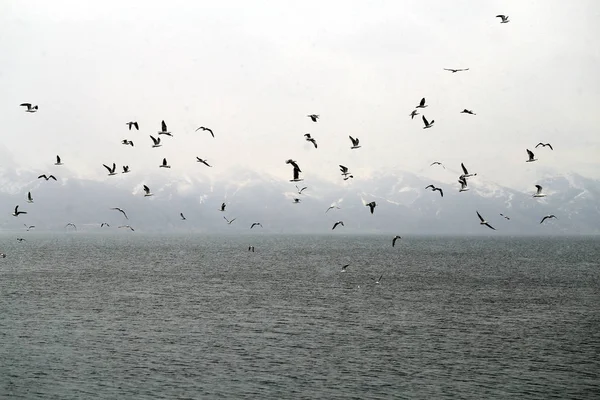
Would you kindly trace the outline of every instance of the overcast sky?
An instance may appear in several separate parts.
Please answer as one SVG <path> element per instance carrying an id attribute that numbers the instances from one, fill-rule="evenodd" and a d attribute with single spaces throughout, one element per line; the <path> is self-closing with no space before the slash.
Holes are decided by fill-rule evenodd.
<path id="1" fill-rule="evenodd" d="M 300 162 L 305 178 L 339 179 L 338 163 L 348 165 L 355 174 L 373 174 L 383 170 L 406 170 L 425 175 L 432 173 L 429 164 L 437 160 L 456 170 L 462 160 L 481 177 L 508 186 L 528 187 L 545 174 L 573 171 L 592 178 L 600 178 L 600 27 L 600 3 L 596 1 L 292 1 L 59 1 L 0 1 L 0 103 L 3 140 L 0 144 L 1 167 L 55 171 L 53 163 L 59 153 L 69 174 L 83 178 L 108 179 L 102 163 L 130 164 L 134 173 L 141 170 L 173 174 L 209 174 L 215 177 L 245 168 L 265 171 L 282 178 L 291 178 L 291 168 L 283 162 L 290 157 Z M 427 98 L 426 118 L 436 121 L 433 128 L 424 130 L 421 119 L 408 116 L 423 96 Z M 175 137 L 163 137 L 164 147 L 152 149 L 149 134 L 155 135 L 163 118 Z M 533 149 L 539 141 L 552 143 L 555 150 L 537 148 L 535 163 L 526 163 L 526 148 Z M 39 104 L 39 113 L 26 114 L 20 102 Z M 362 148 L 351 151 L 348 135 L 360 138 Z M 213 128 L 216 138 L 194 130 L 201 125 Z M 319 149 L 304 141 L 303 134 L 309 132 L 317 140 Z M 167 172 L 157 167 L 165 156 L 174 168 Z M 126 121 L 139 121 L 140 131 L 127 131 Z M 194 161 L 197 155 L 215 166 L 210 170 Z M 501 24 L 496 14 L 509 14 L 511 23 Z M 471 68 L 466 72 L 452 74 L 442 68 Z M 134 149 L 120 144 L 125 138 L 135 141 Z M 306 114 L 320 114 L 319 123 L 312 123 Z M 476 117 L 458 113 L 465 108 L 475 111 Z"/>

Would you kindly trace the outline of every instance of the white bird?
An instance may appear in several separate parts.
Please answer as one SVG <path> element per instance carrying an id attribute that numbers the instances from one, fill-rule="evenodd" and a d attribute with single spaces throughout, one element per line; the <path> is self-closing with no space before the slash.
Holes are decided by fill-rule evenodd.
<path id="1" fill-rule="evenodd" d="M 53 165 L 64 165 L 61 163 L 61 159 L 57 154 L 56 159 L 56 163 Z"/>
<path id="2" fill-rule="evenodd" d="M 105 226 L 110 227 L 110 225 L 108 223 L 104 222 L 102 223 L 101 224 L 101 228 Z"/>
<path id="3" fill-rule="evenodd" d="M 416 106 L 416 108 L 425 108 L 428 106 L 425 103 L 425 98 L 422 98 L 419 104 L 419 105 Z"/>
<path id="4" fill-rule="evenodd" d="M 335 222 L 332 228 L 333 231 L 338 225 L 344 226 L 344 225 L 343 221 L 338 221 L 336 222 Z"/>
<path id="5" fill-rule="evenodd" d="M 166 159 L 167 158 L 163 158 L 162 166 L 161 164 L 159 167 L 164 168 L 171 168 L 170 164 L 169 166 Z"/>
<path id="6" fill-rule="evenodd" d="M 529 159 L 525 161 L 528 162 L 533 162 L 538 160 L 534 158 L 534 153 L 528 149 L 526 149 L 526 150 L 528 154 L 529 158 Z"/>
<path id="7" fill-rule="evenodd" d="M 150 191 L 149 187 L 147 185 L 143 185 L 143 189 L 145 192 L 144 198 L 145 197 L 151 196 L 153 195 Z"/>
<path id="8" fill-rule="evenodd" d="M 27 214 L 27 212 L 19 211 L 18 210 L 19 206 L 17 205 L 15 208 L 15 209 L 12 215 L 16 217 L 17 217 L 21 214 Z"/>
<path id="9" fill-rule="evenodd" d="M 547 195 L 542 193 L 542 186 L 538 185 L 535 185 L 536 189 L 537 187 L 537 192 L 532 196 L 534 197 L 544 197 Z"/>
<path id="10" fill-rule="evenodd" d="M 116 165 L 117 164 L 113 163 L 112 168 L 104 164 L 103 165 L 108 171 L 109 172 L 108 176 L 111 176 L 116 175 Z"/>
<path id="11" fill-rule="evenodd" d="M 354 138 L 351 136 L 349 136 L 350 139 L 352 143 L 351 149 L 357 149 L 361 147 L 359 144 L 359 140 L 358 138 Z"/>
<path id="12" fill-rule="evenodd" d="M 27 199 L 28 203 L 32 203 L 34 202 L 32 197 L 31 192 L 28 192 Z"/>
<path id="13" fill-rule="evenodd" d="M 125 211 L 122 209 L 118 207 L 113 207 L 115 208 L 111 208 L 111 210 L 115 210 L 120 212 L 124 215 L 127 220 L 128 218 L 128 217 Z"/>
<path id="14" fill-rule="evenodd" d="M 548 216 L 544 216 L 540 223 L 540 224 L 544 222 L 546 219 L 550 219 L 554 218 L 556 219 L 558 218 L 554 215 L 546 215 Z"/>
<path id="15" fill-rule="evenodd" d="M 343 265 L 341 271 L 342 272 L 346 272 L 346 270 L 349 265 L 350 264 L 345 264 L 347 265 Z"/>
<path id="16" fill-rule="evenodd" d="M 480 220 L 480 225 L 484 225 L 494 230 L 497 230 L 494 228 L 486 221 L 484 219 L 479 213 L 477 210 L 476 212 Z"/>
<path id="17" fill-rule="evenodd" d="M 25 106 L 27 108 L 26 112 L 33 113 L 37 112 L 38 110 L 38 106 L 36 105 L 34 106 L 33 107 L 31 103 L 23 103 L 19 105 L 21 106 Z"/>
<path id="18" fill-rule="evenodd" d="M 509 19 L 510 18 L 506 15 L 498 15 L 495 17 L 500 18 L 501 18 L 501 23 L 506 23 L 510 22 Z"/>
<path id="19" fill-rule="evenodd" d="M 425 129 L 432 127 L 435 121 L 433 120 L 430 122 L 428 121 L 424 115 L 423 114 L 422 119 L 423 121 L 425 126 L 422 128 Z"/>
<path id="20" fill-rule="evenodd" d="M 395 244 L 398 239 L 402 239 L 401 236 L 397 235 L 393 238 L 392 243 L 392 247 L 395 247 Z"/>
<path id="21" fill-rule="evenodd" d="M 155 138 L 151 135 L 149 135 L 151 138 L 153 142 L 152 148 L 155 148 L 163 146 L 160 143 L 161 139 L 159 138 L 161 137 Z"/>
<path id="22" fill-rule="evenodd" d="M 172 136 L 171 132 L 167 130 L 167 126 L 164 120 L 162 120 L 161 127 L 161 131 L 158 131 L 158 135 L 163 135 Z"/>

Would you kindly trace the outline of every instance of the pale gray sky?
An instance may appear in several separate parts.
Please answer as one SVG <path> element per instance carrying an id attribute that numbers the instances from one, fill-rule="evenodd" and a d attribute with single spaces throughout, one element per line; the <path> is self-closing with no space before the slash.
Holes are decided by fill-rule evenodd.
<path id="1" fill-rule="evenodd" d="M 50 171 L 56 154 L 61 154 L 70 175 L 108 180 L 102 163 L 130 164 L 134 172 L 143 170 L 163 174 L 208 174 L 215 178 L 239 168 L 257 169 L 288 179 L 292 169 L 283 162 L 292 157 L 301 164 L 307 180 L 312 176 L 338 180 L 340 162 L 362 175 L 390 168 L 434 175 L 428 164 L 437 159 L 457 171 L 461 161 L 489 180 L 512 187 L 530 187 L 535 180 L 549 174 L 573 171 L 589 177 L 600 178 L 600 49 L 598 45 L 600 5 L 597 1 L 314 1 L 292 2 L 264 1 L 59 1 L 0 1 L 0 117 L 4 132 L 0 146 L 1 166 Z M 424 96 L 430 106 L 423 112 L 436 126 L 424 131 L 421 120 L 407 116 Z M 164 118 L 175 137 L 163 137 L 164 147 L 152 150 L 149 134 L 156 135 Z M 532 149 L 540 141 L 553 143 L 555 150 L 537 149 L 537 163 L 526 163 L 526 148 Z M 24 101 L 39 104 L 40 112 L 30 115 L 17 105 Z M 348 134 L 360 138 L 363 148 L 351 151 Z M 195 156 L 208 159 L 214 166 L 210 171 L 195 162 Z M 125 121 L 138 120 L 141 130 L 128 132 Z M 315 150 L 302 136 L 309 131 L 320 146 Z M 201 125 L 213 128 L 217 139 L 195 129 Z M 169 172 L 157 167 L 165 156 L 173 167 Z M 509 14 L 511 23 L 500 24 L 496 14 Z M 453 74 L 442 68 L 467 68 L 471 71 Z M 125 138 L 135 141 L 134 149 L 119 144 Z M 314 124 L 305 115 L 315 113 L 322 117 Z M 459 114 L 463 108 L 473 109 L 477 116 Z"/>

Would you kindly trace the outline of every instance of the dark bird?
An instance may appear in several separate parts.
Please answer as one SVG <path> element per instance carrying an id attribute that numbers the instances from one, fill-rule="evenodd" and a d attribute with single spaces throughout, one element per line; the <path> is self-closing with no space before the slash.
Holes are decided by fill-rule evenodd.
<path id="1" fill-rule="evenodd" d="M 200 126 L 202 127 L 197 128 L 195 132 L 199 131 L 197 130 L 208 131 L 210 133 L 213 138 L 214 138 L 214 134 L 212 130 L 212 129 L 206 127 Z"/>
<path id="2" fill-rule="evenodd" d="M 109 227 L 111 226 L 107 223 L 103 222 L 102 224 L 101 222 L 101 228 L 105 226 Z"/>
<path id="3" fill-rule="evenodd" d="M 223 202 L 221 205 L 220 210 L 218 210 L 224 212 L 226 207 L 226 203 Z"/>
<path id="4" fill-rule="evenodd" d="M 543 194 L 542 191 L 542 186 L 536 184 L 535 186 L 537 189 L 536 193 L 532 196 L 535 197 L 546 197 L 546 194 Z"/>
<path id="5" fill-rule="evenodd" d="M 12 215 L 16 217 L 20 215 L 21 214 L 27 214 L 27 212 L 19 211 L 18 210 L 19 206 L 17 205 L 15 208 L 14 213 Z"/>
<path id="6" fill-rule="evenodd" d="M 26 224 L 23 225 L 25 226 L 27 231 L 28 231 L 31 229 L 36 227 L 33 225 L 29 226 Z"/>
<path id="7" fill-rule="evenodd" d="M 129 173 L 130 171 L 130 170 L 129 166 L 125 165 L 121 168 L 123 168 L 123 173 L 122 171 L 123 175 L 125 173 Z"/>
<path id="8" fill-rule="evenodd" d="M 294 167 L 293 172 L 293 179 L 289 181 L 292 182 L 298 182 L 304 180 L 299 177 L 300 172 L 301 172 L 299 168 Z"/>
<path id="9" fill-rule="evenodd" d="M 139 127 L 138 122 L 132 121 L 129 122 L 127 122 L 126 125 L 128 125 L 129 130 L 131 130 L 133 125 L 134 128 L 135 127 L 136 130 L 139 130 Z"/>
<path id="10" fill-rule="evenodd" d="M 346 272 L 346 270 L 349 265 L 350 264 L 345 264 L 347 265 L 343 265 L 341 271 L 342 272 Z"/>
<path id="11" fill-rule="evenodd" d="M 510 18 L 506 15 L 498 15 L 495 17 L 500 18 L 501 18 L 501 23 L 506 23 L 510 22 L 509 19 Z"/>
<path id="12" fill-rule="evenodd" d="M 349 175 L 347 176 L 346 176 L 342 179 L 345 181 L 349 179 L 354 178 L 353 175 Z"/>
<path id="13" fill-rule="evenodd" d="M 316 149 L 317 147 L 317 143 L 315 139 L 311 137 L 311 135 L 312 134 L 308 133 L 304 135 L 307 141 L 311 142 L 314 146 Z"/>
<path id="14" fill-rule="evenodd" d="M 255 250 L 254 246 L 249 245 L 251 246 L 248 247 L 248 251 L 255 252 Z"/>
<path id="15" fill-rule="evenodd" d="M 303 191 L 307 189 L 307 187 L 304 187 L 300 189 L 296 184 L 295 186 L 298 192 L 298 194 L 302 194 Z"/>
<path id="16" fill-rule="evenodd" d="M 158 131 L 158 135 L 162 135 L 173 136 L 170 131 L 167 130 L 167 126 L 164 120 L 163 120 L 161 124 L 161 131 Z"/>
<path id="17" fill-rule="evenodd" d="M 550 147 L 551 150 L 553 150 L 553 148 L 550 143 L 546 143 L 546 144 L 539 142 L 541 143 L 539 143 L 534 147 L 536 148 L 540 146 L 540 145 L 544 147 Z"/>
<path id="18" fill-rule="evenodd" d="M 326 213 L 330 210 L 336 208 L 334 209 L 339 209 L 341 208 L 335 205 L 330 205 L 332 206 L 329 206 L 327 210 L 324 212 Z"/>
<path id="19" fill-rule="evenodd" d="M 302 172 L 299 167 L 296 161 L 292 160 L 293 159 L 288 159 L 287 161 L 286 159 L 286 164 L 291 164 L 296 170 L 297 168 L 299 172 Z"/>
<path id="20" fill-rule="evenodd" d="M 122 209 L 118 207 L 113 207 L 115 208 L 111 208 L 111 210 L 115 210 L 121 212 L 127 220 L 128 218 L 128 217 L 125 211 Z"/>
<path id="21" fill-rule="evenodd" d="M 123 228 L 130 229 L 132 231 L 134 231 L 134 228 L 129 225 L 124 225 L 122 226 L 117 227 L 119 228 Z"/>
<path id="22" fill-rule="evenodd" d="M 476 115 L 472 110 L 464 109 L 462 109 L 464 110 L 460 112 L 463 113 L 464 113 L 472 115 Z"/>
<path id="23" fill-rule="evenodd" d="M 554 218 L 556 219 L 558 218 L 554 215 L 546 215 L 548 216 L 544 216 L 540 223 L 540 224 L 544 222 L 546 219 L 550 219 Z"/>
<path id="24" fill-rule="evenodd" d="M 156 138 L 151 135 L 149 135 L 153 142 L 153 143 L 152 147 L 155 148 L 163 146 L 160 143 L 161 140 L 160 137 Z"/>
<path id="25" fill-rule="evenodd" d="M 169 166 L 166 159 L 167 158 L 163 158 L 162 166 L 161 164 L 159 167 L 164 168 L 171 168 L 170 164 Z"/>
<path id="26" fill-rule="evenodd" d="M 527 153 L 529 157 L 529 159 L 525 161 L 528 162 L 533 162 L 538 160 L 534 158 L 534 153 L 528 149 L 526 149 Z"/>
<path id="27" fill-rule="evenodd" d="M 261 223 L 257 222 L 253 222 L 255 223 L 252 223 L 250 229 L 251 229 L 255 226 L 260 226 L 261 228 L 263 227 Z"/>
<path id="28" fill-rule="evenodd" d="M 31 103 L 23 103 L 19 105 L 28 108 L 24 111 L 31 113 L 34 113 L 38 111 L 38 107 L 37 105 L 33 106 L 32 105 Z"/>
<path id="29" fill-rule="evenodd" d="M 31 192 L 28 192 L 27 199 L 28 203 L 32 203 L 34 202 L 32 197 Z"/>
<path id="30" fill-rule="evenodd" d="M 212 166 L 208 164 L 207 160 L 202 159 L 198 157 L 195 158 L 197 158 L 197 162 L 203 163 L 205 165 L 209 167 L 213 167 Z"/>
<path id="31" fill-rule="evenodd" d="M 484 225 L 494 230 L 497 230 L 494 228 L 486 221 L 484 219 L 479 213 L 477 210 L 476 212 L 480 220 L 480 225 Z"/>
<path id="32" fill-rule="evenodd" d="M 180 213 L 180 216 L 182 220 L 186 220 L 185 215 L 184 217 L 183 213 Z"/>
<path id="33" fill-rule="evenodd" d="M 74 228 L 76 231 L 77 229 L 76 225 L 72 223 L 69 223 L 65 225 L 65 229 L 66 228 L 70 226 Z"/>
<path id="34" fill-rule="evenodd" d="M 111 176 L 116 175 L 116 165 L 114 162 L 112 165 L 112 168 L 104 164 L 103 165 L 108 171 L 109 172 L 108 176 Z"/>
<path id="35" fill-rule="evenodd" d="M 425 103 L 425 98 L 422 98 L 419 104 L 419 105 L 416 106 L 416 108 L 425 108 L 428 106 Z"/>
<path id="36" fill-rule="evenodd" d="M 127 145 L 129 145 L 133 147 L 134 145 L 133 141 L 132 141 L 125 139 L 123 141 L 122 139 L 122 144 Z"/>
<path id="37" fill-rule="evenodd" d="M 383 273 L 376 281 L 375 279 L 375 284 L 380 284 L 381 278 L 382 280 Z M 370 279 L 374 280 L 373 278 Z"/>
<path id="38" fill-rule="evenodd" d="M 56 163 L 53 165 L 64 165 L 61 163 L 61 159 L 57 154 L 56 159 Z"/>
<path id="39" fill-rule="evenodd" d="M 145 193 L 144 197 L 148 197 L 153 195 L 150 191 L 149 187 L 147 185 L 143 185 L 143 189 Z"/>
<path id="40" fill-rule="evenodd" d="M 38 179 L 43 178 L 47 181 L 50 179 L 54 179 L 55 181 L 57 180 L 55 176 L 54 175 L 50 175 L 48 176 L 45 174 L 38 176 Z"/>
<path id="41" fill-rule="evenodd" d="M 433 120 L 432 119 L 431 123 L 427 120 L 425 116 L 423 114 L 422 119 L 425 125 L 423 129 L 426 129 L 432 127 L 435 121 Z"/>
<path id="42" fill-rule="evenodd" d="M 374 210 L 376 206 L 377 205 L 375 201 L 371 201 L 373 202 L 370 202 L 364 205 L 370 208 L 370 211 L 372 215 L 374 212 Z"/>
<path id="43" fill-rule="evenodd" d="M 293 201 L 294 204 L 296 204 L 300 203 L 301 200 L 298 198 L 294 198 Z"/>
<path id="44" fill-rule="evenodd" d="M 392 247 L 395 247 L 396 240 L 401 239 L 402 239 L 401 236 L 397 235 L 393 238 L 392 243 Z"/>
<path id="45" fill-rule="evenodd" d="M 317 121 L 319 117 L 319 115 L 313 114 L 309 114 L 311 115 L 307 115 L 313 122 L 317 122 Z"/>
<path id="46" fill-rule="evenodd" d="M 498 214 L 503 217 L 507 220 L 510 220 L 510 218 L 502 213 Z"/>
<path id="47" fill-rule="evenodd" d="M 418 110 L 414 110 L 408 115 L 412 118 L 410 119 L 414 119 L 415 116 L 420 115 L 417 111 Z"/>
<path id="48" fill-rule="evenodd" d="M 333 231 L 338 225 L 344 226 L 344 225 L 343 221 L 338 221 L 336 222 L 335 222 L 332 228 Z"/>
<path id="49" fill-rule="evenodd" d="M 472 174 L 468 172 L 468 171 L 465 166 L 464 163 L 461 163 L 461 167 L 463 171 L 463 173 L 462 177 L 466 178 L 470 177 L 475 176 L 478 174 L 476 173 Z"/>
<path id="50" fill-rule="evenodd" d="M 237 219 L 235 218 L 234 218 L 230 220 L 228 219 L 224 216 L 223 218 L 225 219 L 228 224 L 234 223 L 233 222 Z"/>
<path id="51" fill-rule="evenodd" d="M 458 181 L 461 186 L 461 187 L 458 192 L 462 192 L 470 190 L 467 187 L 467 181 L 463 174 L 461 175 L 458 180 Z"/>
<path id="52" fill-rule="evenodd" d="M 441 166 L 445 169 L 445 166 L 440 162 L 436 162 L 438 161 L 431 163 L 430 166 L 436 165 L 440 165 Z"/>
<path id="53" fill-rule="evenodd" d="M 342 165 L 339 165 L 340 169 L 341 172 L 343 176 L 345 176 L 349 175 L 348 168 Z"/>
<path id="54" fill-rule="evenodd" d="M 441 195 L 442 198 L 443 196 L 443 190 L 440 188 L 434 187 L 436 186 L 429 184 L 431 185 L 428 185 L 425 189 L 431 188 L 432 191 L 439 191 Z"/>
<path id="55" fill-rule="evenodd" d="M 470 68 L 462 69 L 458 69 L 444 68 L 444 70 L 449 71 L 453 73 L 464 71 L 468 71 L 469 69 Z"/>
<path id="56" fill-rule="evenodd" d="M 349 136 L 350 139 L 352 143 L 351 149 L 357 149 L 361 147 L 359 144 L 359 140 L 358 138 L 354 138 L 351 136 Z"/>

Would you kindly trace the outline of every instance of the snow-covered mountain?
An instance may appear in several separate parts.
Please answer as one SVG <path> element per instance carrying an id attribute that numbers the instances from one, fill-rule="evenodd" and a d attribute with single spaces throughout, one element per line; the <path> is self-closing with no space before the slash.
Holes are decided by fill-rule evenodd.
<path id="1" fill-rule="evenodd" d="M 538 182 L 549 196 L 533 199 L 534 187 L 521 191 L 501 186 L 477 176 L 469 179 L 469 191 L 459 193 L 455 176 L 449 173 L 434 180 L 403 171 L 378 173 L 368 177 L 336 182 L 314 180 L 299 182 L 298 187 L 308 186 L 301 196 L 297 193 L 296 184 L 252 171 L 241 170 L 221 180 L 205 175 L 179 175 L 174 171 L 146 176 L 138 173 L 122 174 L 100 181 L 72 178 L 59 178 L 58 182 L 36 179 L 41 171 L 18 171 L 5 169 L 0 171 L 0 209 L 5 210 L 0 220 L 0 229 L 5 231 L 24 230 L 24 224 L 35 225 L 37 230 L 63 230 L 68 222 L 76 224 L 79 232 L 115 230 L 117 226 L 129 224 L 139 231 L 161 232 L 176 231 L 184 232 L 281 233 L 328 233 L 336 220 L 343 220 L 346 226 L 336 228 L 335 233 L 452 234 L 600 234 L 600 182 L 574 174 L 545 177 Z M 497 233 L 479 225 L 476 209 L 496 228 Z M 17 204 L 28 213 L 15 218 L 11 214 Z M 442 188 L 445 195 L 425 189 L 429 183 Z M 129 221 L 125 218 L 110 207 L 120 207 L 128 211 Z M 142 184 L 150 187 L 155 196 L 143 197 Z M 377 201 L 375 212 L 371 215 L 365 203 Z M 546 214 L 554 214 L 559 218 L 539 223 Z M 34 204 L 26 203 L 27 191 L 33 192 Z M 263 228 L 249 229 L 251 222 L 262 222 Z M 225 213 L 218 211 L 222 202 L 228 203 Z M 100 228 L 101 222 L 109 222 L 110 228 Z M 237 220 L 229 226 L 224 217 Z M 324 212 L 333 203 L 339 207 Z M 179 212 L 185 213 L 186 221 L 181 220 Z M 293 198 L 300 198 L 301 202 L 294 205 Z M 510 220 L 503 218 L 500 213 L 508 216 Z"/>

